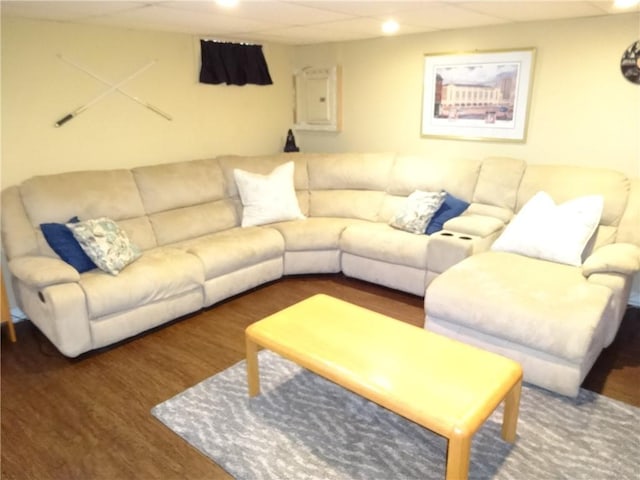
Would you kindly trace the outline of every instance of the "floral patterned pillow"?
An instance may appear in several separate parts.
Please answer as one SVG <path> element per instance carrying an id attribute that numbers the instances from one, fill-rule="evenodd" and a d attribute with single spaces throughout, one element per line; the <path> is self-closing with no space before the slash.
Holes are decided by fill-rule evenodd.
<path id="1" fill-rule="evenodd" d="M 75 223 L 67 223 L 66 225 L 87 255 L 99 268 L 111 274 L 116 275 L 125 267 L 141 256 L 141 250 L 131 242 L 125 232 L 111 219 L 103 217 L 101 218 L 88 220 Z"/>
<path id="2" fill-rule="evenodd" d="M 440 208 L 446 196 L 446 192 L 428 192 L 417 190 L 408 196 L 404 207 L 398 211 L 390 223 L 392 227 L 396 228 L 417 234 L 424 234 L 427 225 L 436 211 Z"/>

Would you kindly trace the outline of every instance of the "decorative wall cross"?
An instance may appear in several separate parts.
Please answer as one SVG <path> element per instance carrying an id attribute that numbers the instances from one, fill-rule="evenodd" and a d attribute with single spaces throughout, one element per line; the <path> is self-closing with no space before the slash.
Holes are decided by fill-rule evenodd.
<path id="1" fill-rule="evenodd" d="M 117 91 L 126 97 L 147 108 L 170 121 L 173 120 L 171 116 L 153 105 L 145 101 L 122 90 L 122 86 L 141 74 L 155 64 L 156 59 L 141 67 L 125 78 L 115 83 L 113 83 L 92 72 L 86 68 L 75 62 L 66 58 L 59 54 L 58 57 L 63 61 L 71 65 L 104 84 L 110 87 L 109 88 L 57 121 L 55 124 L 56 128 L 61 126 L 103 99 L 112 93 Z"/>

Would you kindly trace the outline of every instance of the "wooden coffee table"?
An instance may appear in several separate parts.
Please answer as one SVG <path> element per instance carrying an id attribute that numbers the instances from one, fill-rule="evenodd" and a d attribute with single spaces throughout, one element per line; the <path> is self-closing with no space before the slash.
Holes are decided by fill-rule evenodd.
<path id="1" fill-rule="evenodd" d="M 505 401 L 502 429 L 502 438 L 509 442 L 515 441 L 522 377 L 522 370 L 519 364 L 504 357 L 478 349 L 326 295 L 316 295 L 252 324 L 246 330 L 246 346 L 249 395 L 255 397 L 260 391 L 257 350 L 260 345 L 448 439 L 446 478 L 452 480 L 467 479 L 472 437 L 500 403 Z"/>

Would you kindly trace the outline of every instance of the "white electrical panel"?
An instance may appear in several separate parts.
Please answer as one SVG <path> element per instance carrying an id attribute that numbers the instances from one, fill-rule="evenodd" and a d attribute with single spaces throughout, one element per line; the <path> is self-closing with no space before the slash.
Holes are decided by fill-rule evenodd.
<path id="1" fill-rule="evenodd" d="M 295 109 L 294 128 L 298 130 L 332 131 L 336 132 L 341 130 L 341 119 L 340 70 L 338 66 L 332 67 L 306 67 L 296 72 L 294 76 L 295 98 Z"/>

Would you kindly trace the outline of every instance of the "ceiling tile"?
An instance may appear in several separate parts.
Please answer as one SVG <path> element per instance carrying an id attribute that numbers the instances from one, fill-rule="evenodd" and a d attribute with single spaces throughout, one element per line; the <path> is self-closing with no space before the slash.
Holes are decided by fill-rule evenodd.
<path id="1" fill-rule="evenodd" d="M 507 23 L 507 20 L 493 15 L 489 15 L 464 8 L 463 6 L 440 3 L 425 3 L 411 10 L 399 13 L 394 16 L 396 21 L 410 25 L 419 26 L 427 26 L 433 29 L 448 29 L 463 28 Z"/>
<path id="2" fill-rule="evenodd" d="M 116 16 L 108 15 L 94 19 L 90 22 L 105 25 L 124 25 L 128 27 L 138 26 L 147 29 L 153 28 L 163 30 L 201 35 L 209 35 L 213 36 L 230 32 L 246 32 L 269 28 L 270 24 L 253 20 L 210 14 L 204 12 L 170 8 L 160 5 L 149 5 L 144 8 L 120 13 Z"/>
<path id="3" fill-rule="evenodd" d="M 536 1 L 498 0 L 353 0 L 349 1 L 327 0 L 244 0 L 234 9 L 222 9 L 212 0 L 102 0 L 52 1 L 0 0 L 1 15 L 48 20 L 107 25 L 117 27 L 177 32 L 210 37 L 270 39 L 274 42 L 289 44 L 315 43 L 361 39 L 382 36 L 380 22 L 392 18 L 400 24 L 398 35 L 445 29 L 458 29 L 504 23 L 579 17 L 632 12 L 640 12 L 640 6 L 625 11 L 612 9 L 612 0 L 540 0 Z"/>
<path id="4" fill-rule="evenodd" d="M 353 40 L 377 36 L 380 34 L 367 34 L 362 32 L 350 31 L 346 29 L 340 30 L 321 28 L 314 26 L 306 27 L 291 27 L 260 32 L 260 34 L 281 36 L 285 36 L 291 39 L 293 44 L 309 43 L 332 42 Z"/>
<path id="5" fill-rule="evenodd" d="M 179 9 L 186 9 L 196 11 L 203 11 L 219 15 L 264 21 L 284 25 L 303 25 L 343 20 L 351 16 L 340 13 L 289 2 L 272 0 L 258 1 L 243 1 L 235 8 L 221 8 L 212 1 L 205 2 L 189 1 L 171 1 L 163 3 L 163 6 Z M 314 5 L 321 5 L 325 2 L 313 2 Z"/>
<path id="6" fill-rule="evenodd" d="M 64 21 L 80 19 L 93 16 L 121 12 L 144 7 L 145 2 L 125 1 L 87 1 L 83 2 L 77 1 L 11 1 L 1 0 L 1 6 L 3 15 L 51 20 L 59 20 Z"/>
<path id="7" fill-rule="evenodd" d="M 320 9 L 325 9 L 329 11 L 339 12 L 353 16 L 384 16 L 413 8 L 420 2 L 415 1 L 330 1 L 304 1 L 298 3 Z"/>
<path id="8" fill-rule="evenodd" d="M 577 1 L 546 1 L 541 1 L 509 2 L 506 1 L 496 2 L 465 2 L 460 5 L 471 10 L 499 17 L 511 21 L 521 22 L 526 21 L 531 21 L 555 18 L 566 18 L 599 15 L 603 13 L 598 7 L 587 2 Z"/>
<path id="9" fill-rule="evenodd" d="M 383 23 L 379 20 L 374 18 L 360 17 L 342 21 L 316 25 L 316 27 L 337 32 L 358 32 L 370 35 L 382 35 L 381 27 Z"/>

